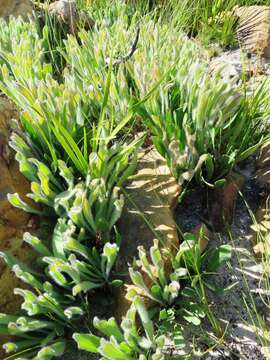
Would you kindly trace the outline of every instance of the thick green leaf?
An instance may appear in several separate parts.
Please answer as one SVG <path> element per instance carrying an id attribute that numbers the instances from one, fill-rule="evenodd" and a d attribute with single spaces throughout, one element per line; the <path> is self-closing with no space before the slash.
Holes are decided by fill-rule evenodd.
<path id="1" fill-rule="evenodd" d="M 98 353 L 99 352 L 98 349 L 100 345 L 100 338 L 96 336 L 95 335 L 74 333 L 73 336 L 73 338 L 77 343 L 79 349 L 94 353 Z"/>
<path id="2" fill-rule="evenodd" d="M 229 244 L 225 244 L 213 249 L 208 253 L 206 258 L 208 263 L 206 271 L 211 272 L 216 272 L 218 268 L 231 259 L 232 253 L 232 248 Z"/>

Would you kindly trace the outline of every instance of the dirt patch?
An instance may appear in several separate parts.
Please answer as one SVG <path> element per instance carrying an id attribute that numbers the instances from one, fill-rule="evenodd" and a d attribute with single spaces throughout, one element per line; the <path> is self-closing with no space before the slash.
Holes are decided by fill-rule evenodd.
<path id="1" fill-rule="evenodd" d="M 257 321 L 256 313 L 264 317 L 267 310 L 263 302 L 265 290 L 261 281 L 263 269 L 256 261 L 252 250 L 254 246 L 247 236 L 250 232 L 250 226 L 252 222 L 251 213 L 254 213 L 260 204 L 263 196 L 262 186 L 255 179 L 255 157 L 251 157 L 237 169 L 247 179 L 241 195 L 238 194 L 233 223 L 227 234 L 213 233 L 209 243 L 210 246 L 230 243 L 233 249 L 233 255 L 229 264 L 220 269 L 216 277 L 216 282 L 219 287 L 226 288 L 234 284 L 236 285 L 222 296 L 209 295 L 212 308 L 223 327 L 227 329 L 223 343 L 208 354 L 199 358 L 207 360 L 222 359 L 252 359 L 256 360 L 267 359 L 265 355 L 265 345 L 267 341 L 262 333 Z M 183 232 L 190 231 L 201 221 L 209 222 L 208 210 L 205 204 L 205 192 L 201 189 L 195 189 L 177 209 L 176 218 L 179 227 Z M 202 340 L 200 347 L 201 352 L 206 351 L 206 347 Z M 209 326 L 209 339 L 214 337 Z"/>

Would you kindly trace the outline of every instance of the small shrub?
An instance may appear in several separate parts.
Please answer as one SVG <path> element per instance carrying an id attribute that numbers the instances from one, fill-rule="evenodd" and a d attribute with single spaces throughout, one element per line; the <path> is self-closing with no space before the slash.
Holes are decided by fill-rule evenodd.
<path id="1" fill-rule="evenodd" d="M 221 291 L 213 282 L 213 277 L 220 266 L 230 259 L 231 255 L 231 247 L 228 245 L 222 245 L 216 248 L 211 248 L 204 253 L 201 252 L 199 242 L 193 234 L 185 234 L 184 240 L 175 256 L 171 254 L 162 254 L 157 240 L 150 249 L 151 263 L 143 247 L 138 248 L 139 254 L 139 258 L 129 270 L 130 277 L 132 281 L 133 285 L 127 285 L 127 299 L 132 300 L 138 295 L 150 300 L 151 305 L 166 308 L 175 306 L 179 309 L 178 313 L 187 321 L 197 325 L 201 324 L 201 318 L 205 317 L 208 312 L 205 293 L 205 289 L 212 291 L 220 292 Z"/>
<path id="2" fill-rule="evenodd" d="M 73 337 L 77 343 L 79 348 L 94 353 L 99 353 L 105 360 L 113 360 L 117 359 L 130 360 L 137 358 L 141 360 L 145 360 L 150 358 L 154 360 L 161 360 L 165 359 L 162 350 L 165 341 L 164 336 L 155 337 L 154 325 L 151 319 L 142 299 L 137 296 L 134 300 L 130 308 L 127 312 L 121 323 L 120 328 L 119 326 L 114 318 L 107 320 L 100 320 L 97 318 L 94 319 L 94 327 L 105 337 L 100 337 L 93 334 L 83 334 L 75 333 Z M 140 330 L 136 324 L 136 314 L 138 314 L 142 325 Z"/>
<path id="3" fill-rule="evenodd" d="M 266 120 L 268 112 L 268 102 L 267 85 L 263 84 L 251 95 L 243 95 L 243 89 L 232 81 L 223 80 L 218 72 L 210 73 L 207 65 L 189 50 L 183 48 L 177 68 L 174 81 L 161 86 L 158 96 L 154 94 L 141 108 L 141 115 L 146 125 L 150 129 L 155 147 L 166 160 L 172 172 L 177 179 L 180 185 L 186 185 L 195 179 L 201 186 L 219 186 L 224 184 L 226 176 L 235 165 L 256 151 L 269 137 L 269 126 Z"/>
<path id="4" fill-rule="evenodd" d="M 48 247 L 39 239 L 25 232 L 24 241 L 33 247 L 40 256 L 38 260 L 39 268 L 34 270 L 23 264 L 19 263 L 17 259 L 6 253 L 0 254 L 12 269 L 17 277 L 29 286 L 33 290 L 15 289 L 14 293 L 23 297 L 24 301 L 21 306 L 21 312 L 17 315 L 0 314 L 0 330 L 2 334 L 10 334 L 16 338 L 3 346 L 7 353 L 16 352 L 13 359 L 20 357 L 39 359 L 49 359 L 63 354 L 66 341 L 77 328 L 78 326 L 87 328 L 87 320 L 89 321 L 89 310 L 86 304 L 91 300 L 91 294 L 94 290 L 107 288 L 121 285 L 121 281 L 111 276 L 113 266 L 116 260 L 119 249 L 119 245 L 107 242 L 99 252 L 95 247 L 87 246 L 83 230 L 77 235 L 77 228 L 70 222 L 60 219 L 55 228 L 51 243 Z"/>
<path id="5" fill-rule="evenodd" d="M 128 286 L 127 298 L 131 301 L 131 306 L 121 323 L 120 328 L 115 319 L 104 320 L 94 319 L 94 326 L 98 332 L 104 334 L 104 337 L 97 336 L 93 333 L 89 334 L 80 334 L 76 333 L 72 336 L 78 344 L 79 348 L 93 353 L 97 353 L 109 360 L 122 359 L 165 359 L 168 352 L 166 342 L 170 338 L 179 350 L 185 346 L 184 329 L 181 323 L 184 319 L 187 323 L 197 326 L 201 325 L 201 321 L 206 315 L 217 327 L 217 321 L 208 310 L 204 286 L 213 291 L 218 289 L 208 280 L 220 266 L 230 259 L 231 253 L 231 246 L 225 245 L 211 249 L 203 255 L 193 234 L 186 234 L 184 243 L 180 247 L 176 256 L 162 255 L 158 247 L 158 241 L 150 250 L 151 264 L 143 248 L 139 248 L 139 259 L 130 271 L 130 276 L 134 285 Z M 152 319 L 159 312 L 159 317 L 155 328 Z M 136 319 L 136 311 L 139 316 L 141 328 L 138 332 L 138 319 Z M 153 306 L 158 305 L 157 309 L 153 308 L 149 309 L 149 302 L 149 298 Z M 172 268 L 167 263 L 165 268 L 165 258 L 170 259 Z M 137 266 L 141 271 L 135 270 Z"/>
<path id="6" fill-rule="evenodd" d="M 29 196 L 36 202 L 47 206 L 44 210 L 46 215 L 55 214 L 61 217 L 66 217 L 71 219 L 79 228 L 83 228 L 87 233 L 93 237 L 100 237 L 104 243 L 110 238 L 110 234 L 121 214 L 124 202 L 120 189 L 122 185 L 134 171 L 136 164 L 136 152 L 143 139 L 137 139 L 129 144 L 114 144 L 108 148 L 108 139 L 105 132 L 101 131 L 97 147 L 97 152 L 92 152 L 89 157 L 88 163 L 86 162 L 87 173 L 85 180 L 81 179 L 76 181 L 75 171 L 62 160 L 57 160 L 57 168 L 55 172 L 43 162 L 35 159 L 32 149 L 22 138 L 14 133 L 11 139 L 11 145 L 17 153 L 16 158 L 19 162 L 21 171 L 31 183 L 31 188 L 32 192 Z M 30 207 L 20 199 L 18 194 L 13 194 L 8 196 L 12 205 L 26 211 L 34 213 L 40 213 L 40 211 Z M 83 153 L 79 152 L 80 156 L 76 158 L 81 165 L 80 157 L 84 163 Z M 69 145 L 71 152 L 73 139 Z"/>

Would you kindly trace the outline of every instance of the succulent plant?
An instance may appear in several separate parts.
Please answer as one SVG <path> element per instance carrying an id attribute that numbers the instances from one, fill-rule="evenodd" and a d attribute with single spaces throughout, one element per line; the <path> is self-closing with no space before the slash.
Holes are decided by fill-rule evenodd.
<path id="1" fill-rule="evenodd" d="M 161 360 L 165 359 L 162 350 L 165 340 L 164 336 L 155 337 L 154 325 L 144 304 L 143 299 L 137 296 L 132 303 L 130 308 L 123 319 L 120 326 L 119 326 L 114 318 L 107 320 L 94 319 L 94 326 L 104 337 L 88 334 L 74 333 L 73 338 L 77 343 L 79 348 L 93 353 L 97 353 L 101 355 L 103 359 L 110 360 L 120 359 L 131 360 L 139 359 L 144 360 L 148 359 Z M 140 330 L 136 324 L 136 315 L 138 313 L 142 327 Z"/>

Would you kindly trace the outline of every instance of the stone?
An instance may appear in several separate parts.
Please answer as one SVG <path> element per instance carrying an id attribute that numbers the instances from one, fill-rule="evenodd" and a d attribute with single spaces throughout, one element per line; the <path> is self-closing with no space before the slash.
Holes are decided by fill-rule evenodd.
<path id="1" fill-rule="evenodd" d="M 261 186 L 264 186 L 268 191 L 266 192 L 269 192 L 270 186 L 270 141 L 269 141 L 263 145 L 260 150 L 256 163 L 256 173 L 255 178 Z"/>
<path id="2" fill-rule="evenodd" d="M 211 72 L 215 72 L 218 71 L 223 79 L 227 81 L 233 82 L 238 85 L 244 82 L 245 87 L 248 94 L 254 94 L 254 91 L 260 87 L 261 83 L 265 81 L 268 77 L 270 73 L 270 59 L 261 58 L 254 54 L 247 54 L 243 49 L 239 49 L 230 50 L 226 51 L 219 55 L 211 58 L 209 62 L 209 67 Z"/>
<path id="3" fill-rule="evenodd" d="M 256 5 L 252 6 L 235 7 L 234 14 L 238 19 L 237 36 L 240 46 L 247 52 L 251 54 L 255 54 L 261 57 L 270 58 L 270 6 L 263 6 Z"/>
<path id="4" fill-rule="evenodd" d="M 33 8 L 32 3 L 30 0 L 0 0 L 0 17 L 6 17 L 11 15 L 16 16 L 25 16 L 32 13 Z"/>
<path id="5" fill-rule="evenodd" d="M 256 212 L 255 216 L 256 222 L 251 226 L 250 237 L 253 245 L 253 249 L 256 256 L 260 258 L 265 254 L 270 255 L 270 201 L 269 197 L 270 185 L 270 140 L 261 147 L 256 160 L 256 171 L 255 178 L 258 183 L 263 187 L 263 192 L 264 198 L 262 202 Z"/>
<path id="6" fill-rule="evenodd" d="M 229 51 L 225 52 L 221 55 L 212 58 L 210 62 L 210 68 L 212 72 L 218 71 L 223 79 L 226 80 L 235 79 L 239 80 L 240 79 L 242 75 L 243 67 L 242 59 L 240 50 L 236 50 L 232 51 Z"/>
<path id="7" fill-rule="evenodd" d="M 253 245 L 253 251 L 257 258 L 261 258 L 265 256 L 270 256 L 270 220 L 269 197 L 261 205 L 257 211 L 255 217 L 255 224 L 251 225 L 251 229 L 249 238 L 250 238 Z M 270 271 L 270 269 L 266 270 Z"/>
<path id="8" fill-rule="evenodd" d="M 30 185 L 20 172 L 18 164 L 15 160 L 12 152 L 8 150 L 8 139 L 10 131 L 9 125 L 12 118 L 17 117 L 17 113 L 15 108 L 9 101 L 0 96 L 0 189 L 0 251 L 7 251 L 17 258 L 21 261 L 29 261 L 36 256 L 22 239 L 24 231 L 30 231 L 33 226 L 33 220 L 31 215 L 11 206 L 7 199 L 7 193 L 18 192 L 24 201 L 28 202 L 32 206 L 36 206 L 25 195 L 30 192 Z M 13 294 L 14 288 L 22 285 L 12 272 L 6 265 L 2 259 L 0 259 L 0 313 L 15 313 L 19 308 L 21 303 L 21 299 Z M 0 335 L 0 344 L 6 341 Z M 0 349 L 0 358 L 4 357 Z"/>
<path id="9" fill-rule="evenodd" d="M 263 189 L 262 193 L 263 199 L 259 207 L 256 212 L 254 224 L 251 227 L 249 238 L 250 238 L 253 245 L 253 250 L 256 256 L 260 258 L 266 255 L 270 257 L 270 200 L 269 196 L 270 186 L 270 140 L 261 147 L 258 155 L 256 161 L 256 170 L 255 179 Z"/>
<path id="10" fill-rule="evenodd" d="M 49 15 L 56 18 L 60 23 L 67 26 L 69 33 L 76 34 L 80 25 L 87 30 L 93 27 L 95 23 L 86 12 L 82 11 L 78 11 L 75 1 L 65 0 L 61 0 L 53 2 L 49 5 L 48 10 Z"/>
<path id="11" fill-rule="evenodd" d="M 166 160 L 159 155 L 156 150 L 152 149 L 143 151 L 139 154 L 137 170 L 130 183 L 126 186 L 125 191 L 126 203 L 119 224 L 119 230 L 122 236 L 122 245 L 116 271 L 126 272 L 128 268 L 128 264 L 131 264 L 134 258 L 138 258 L 137 251 L 137 246 L 143 246 L 147 251 L 152 246 L 155 238 L 159 239 L 161 244 L 161 249 L 165 255 L 165 260 L 168 252 L 176 252 L 179 246 L 179 241 L 177 231 L 177 227 L 174 218 L 173 211 L 176 205 L 181 189 L 172 175 L 166 163 Z M 129 301 L 125 298 L 126 290 L 124 286 L 116 291 L 116 306 L 115 315 L 117 319 L 121 319 L 130 305 Z M 125 276 L 124 282 L 129 283 L 129 277 Z"/>
<path id="12" fill-rule="evenodd" d="M 270 350 L 269 346 L 263 346 L 262 348 L 262 352 L 265 357 L 265 359 L 269 359 L 270 357 Z"/>
<path id="13" fill-rule="evenodd" d="M 226 184 L 222 187 L 214 188 L 209 190 L 208 196 L 209 208 L 209 216 L 212 227 L 215 232 L 223 232 L 227 226 L 232 224 L 234 213 L 235 206 L 238 192 L 243 186 L 245 181 L 245 177 L 237 172 L 232 172 L 227 178 Z"/>

